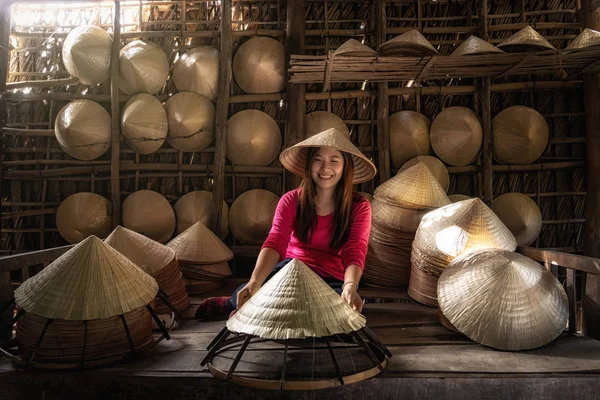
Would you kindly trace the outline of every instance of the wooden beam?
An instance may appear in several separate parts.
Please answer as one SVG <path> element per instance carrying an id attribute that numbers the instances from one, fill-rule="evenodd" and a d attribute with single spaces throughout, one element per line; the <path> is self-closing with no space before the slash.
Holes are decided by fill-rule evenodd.
<path id="1" fill-rule="evenodd" d="M 48 263 L 52 262 L 74 247 L 76 245 L 68 245 L 59 247 L 36 251 L 0 257 L 0 274 L 2 274 L 18 270 L 39 264 Z"/>
<path id="2" fill-rule="evenodd" d="M 491 81 L 490 77 L 483 77 L 481 80 L 481 115 L 483 126 L 483 152 L 482 159 L 483 187 L 484 200 L 491 209 L 493 203 L 493 169 L 492 164 L 493 142 L 491 115 Z M 484 40 L 489 41 L 488 26 L 488 4 L 487 0 L 483 0 L 479 2 L 479 19 L 480 37 Z"/>
<path id="3" fill-rule="evenodd" d="M 120 224 L 120 210 L 121 206 L 120 199 L 120 182 L 119 178 L 120 168 L 120 136 L 121 138 L 120 123 L 119 88 L 119 63 L 120 41 L 120 0 L 115 0 L 113 10 L 113 39 L 111 51 L 111 150 L 111 192 L 112 214 L 112 227 L 113 229 Z"/>
<path id="4" fill-rule="evenodd" d="M 390 179 L 391 175 L 390 146 L 389 133 L 389 124 L 388 120 L 389 112 L 389 88 L 387 82 L 377 83 L 377 139 L 378 159 L 379 185 Z M 375 4 L 376 13 L 375 23 L 377 36 L 376 43 L 378 47 L 386 41 L 387 35 L 386 6 L 384 1 L 378 0 Z"/>
<path id="5" fill-rule="evenodd" d="M 600 259 L 596 258 L 561 252 L 552 250 L 529 247 L 519 247 L 516 251 L 534 260 L 552 265 L 559 266 L 588 273 L 588 278 L 592 275 L 600 275 Z"/>

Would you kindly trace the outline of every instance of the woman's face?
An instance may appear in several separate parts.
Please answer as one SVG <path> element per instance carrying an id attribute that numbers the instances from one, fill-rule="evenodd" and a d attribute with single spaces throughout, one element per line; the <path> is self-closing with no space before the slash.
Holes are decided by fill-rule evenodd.
<path id="1" fill-rule="evenodd" d="M 325 189 L 328 188 L 335 188 L 342 176 L 344 168 L 344 159 L 342 153 L 337 149 L 330 147 L 321 147 L 312 162 L 311 167 L 311 176 L 317 187 Z"/>

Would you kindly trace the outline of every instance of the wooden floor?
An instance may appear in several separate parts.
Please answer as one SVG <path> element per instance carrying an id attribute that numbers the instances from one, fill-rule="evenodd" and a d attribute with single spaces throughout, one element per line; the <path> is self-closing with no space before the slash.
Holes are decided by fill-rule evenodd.
<path id="1" fill-rule="evenodd" d="M 392 399 L 426 398 L 447 399 L 507 398 L 514 399 L 600 399 L 600 342 L 592 339 L 564 334 L 552 344 L 536 350 L 520 352 L 508 352 L 498 351 L 476 344 L 460 334 L 448 330 L 439 323 L 434 309 L 409 301 L 405 295 L 363 289 L 361 295 L 392 298 L 401 303 L 366 304 L 364 312 L 369 326 L 388 347 L 393 355 L 384 373 L 365 382 L 319 391 L 291 392 L 272 392 L 245 388 L 215 380 L 206 368 L 199 365 L 206 352 L 205 347 L 224 326 L 224 321 L 203 323 L 189 319 L 178 329 L 172 332 L 172 340 L 163 342 L 143 356 L 111 367 L 80 372 L 17 372 L 8 360 L 0 359 L 0 399 L 80 399 L 85 398 L 104 399 L 108 398 L 153 400 L 178 399 L 267 398 L 307 398 Z M 240 363 L 240 371 L 246 368 Z"/>

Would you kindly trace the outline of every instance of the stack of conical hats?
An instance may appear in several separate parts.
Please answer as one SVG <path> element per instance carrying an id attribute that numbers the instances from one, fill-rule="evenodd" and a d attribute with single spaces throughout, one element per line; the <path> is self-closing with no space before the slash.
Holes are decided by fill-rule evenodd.
<path id="1" fill-rule="evenodd" d="M 198 294 L 217 290 L 232 273 L 226 261 L 233 259 L 233 253 L 213 232 L 200 222 L 197 222 L 182 233 L 169 242 L 167 246 L 175 250 L 178 261 L 186 283 L 186 287 L 189 294 Z"/>
<path id="2" fill-rule="evenodd" d="M 454 258 L 472 251 L 480 249 L 493 248 L 514 251 L 517 245 L 514 236 L 496 215 L 479 198 L 475 198 L 451 204 L 426 214 L 421 221 L 412 244 L 411 263 L 411 273 L 408 294 L 417 301 L 430 306 L 437 306 L 437 282 L 441 273 Z"/>
<path id="3" fill-rule="evenodd" d="M 160 287 L 167 296 L 169 301 L 177 311 L 182 311 L 189 307 L 190 303 L 175 254 L 174 250 L 164 245 L 145 236 L 125 228 L 119 226 L 105 239 L 105 243 L 114 248 L 155 279 Z M 169 311 L 168 307 L 157 297 L 154 309 L 158 313 L 164 313 Z"/>
<path id="4" fill-rule="evenodd" d="M 33 362 L 35 366 L 57 368 L 64 368 L 107 364 L 126 357 L 131 353 L 153 342 L 151 316 L 145 307 L 152 302 L 158 291 L 157 282 L 123 255 L 94 236 L 90 236 L 53 262 L 38 274 L 24 282 L 15 292 L 15 302 L 25 313 L 17 323 L 17 339 L 20 357 L 28 360 L 35 351 Z"/>
<path id="5" fill-rule="evenodd" d="M 354 310 L 332 289 L 317 275 L 303 263 L 297 259 L 293 259 L 254 294 L 227 322 L 226 326 L 231 332 L 242 333 L 268 339 L 300 339 L 310 337 L 321 337 L 352 332 L 362 328 L 367 324 L 364 316 Z"/>
<path id="6" fill-rule="evenodd" d="M 411 246 L 417 228 L 423 215 L 436 208 L 450 203 L 445 191 L 424 163 L 419 163 L 401 172 L 378 187 L 375 191 L 374 199 L 372 203 L 372 224 L 365 270 L 362 280 L 369 285 L 387 287 L 397 287 L 406 286 L 409 282 Z"/>
<path id="7" fill-rule="evenodd" d="M 427 166 L 430 171 L 438 181 L 446 193 L 449 188 L 450 180 L 448 170 L 444 164 L 438 158 L 431 156 L 425 155 L 423 156 L 418 156 L 411 159 L 402 165 L 398 172 L 399 173 L 417 164 L 422 163 Z"/>

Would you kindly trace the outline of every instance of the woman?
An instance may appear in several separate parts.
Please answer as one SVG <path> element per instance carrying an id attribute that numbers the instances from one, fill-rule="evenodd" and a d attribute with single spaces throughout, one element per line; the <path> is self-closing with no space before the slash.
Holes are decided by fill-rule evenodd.
<path id="1" fill-rule="evenodd" d="M 269 278 L 295 257 L 306 264 L 338 293 L 359 313 L 362 309 L 363 303 L 357 292 L 366 257 L 371 221 L 371 204 L 360 195 L 353 193 L 353 185 L 370 180 L 376 173 L 376 168 L 350 141 L 347 135 L 335 129 L 329 129 L 284 150 L 279 157 L 282 165 L 291 172 L 304 178 L 300 187 L 283 195 L 278 204 L 270 233 L 260 252 L 250 281 L 237 289 L 231 297 L 215 297 L 204 300 L 196 311 L 196 318 L 209 319 L 227 315 L 243 305 L 262 285 Z"/>

